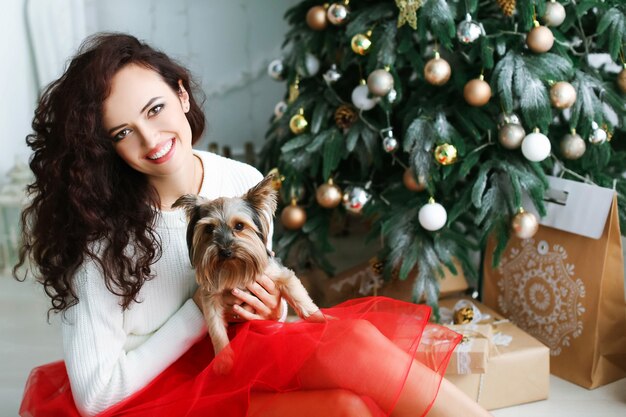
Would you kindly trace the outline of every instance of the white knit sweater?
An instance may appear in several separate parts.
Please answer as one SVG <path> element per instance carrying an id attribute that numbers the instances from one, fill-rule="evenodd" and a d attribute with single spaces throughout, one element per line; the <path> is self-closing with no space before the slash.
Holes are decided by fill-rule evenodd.
<path id="1" fill-rule="evenodd" d="M 207 333 L 201 313 L 191 298 L 196 288 L 194 272 L 190 265 L 186 240 L 186 220 L 184 209 L 161 212 L 156 225 L 156 230 L 162 240 L 162 256 L 151 268 L 155 278 L 145 283 L 138 296 L 139 303 L 133 303 L 125 312 L 120 306 L 121 299 L 107 290 L 99 267 L 92 261 L 86 261 L 75 275 L 75 289 L 79 302 L 68 310 L 62 328 L 65 360 L 76 405 L 81 415 L 93 415 L 111 406 L 142 388 L 177 359 L 191 346 Z M 253 167 L 206 152 L 196 152 L 201 158 L 204 168 L 204 176 L 200 195 L 210 198 L 237 196 L 242 194 L 262 179 L 262 175 Z"/>

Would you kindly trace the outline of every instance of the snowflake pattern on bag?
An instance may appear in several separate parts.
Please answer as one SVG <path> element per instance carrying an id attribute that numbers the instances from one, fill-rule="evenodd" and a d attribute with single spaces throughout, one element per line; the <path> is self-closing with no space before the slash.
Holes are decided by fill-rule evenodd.
<path id="1" fill-rule="evenodd" d="M 521 240 L 520 246 L 515 245 L 503 255 L 498 272 L 501 277 L 497 284 L 500 290 L 498 305 L 502 312 L 518 325 L 550 348 L 552 356 L 558 356 L 564 347 L 570 346 L 571 338 L 577 338 L 582 334 L 583 328 L 581 317 L 585 311 L 580 299 L 585 297 L 585 287 L 581 279 L 575 277 L 575 265 L 565 262 L 568 256 L 564 247 L 555 243 L 550 250 L 550 244 L 544 240 L 535 244 L 534 239 Z"/>

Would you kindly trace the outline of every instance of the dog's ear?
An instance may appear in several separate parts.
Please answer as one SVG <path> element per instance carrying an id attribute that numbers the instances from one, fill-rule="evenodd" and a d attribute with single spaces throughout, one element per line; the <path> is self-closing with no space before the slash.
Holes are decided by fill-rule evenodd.
<path id="1" fill-rule="evenodd" d="M 189 223 L 187 229 L 186 238 L 191 265 L 195 267 L 193 260 L 194 256 L 193 249 L 193 237 L 195 228 L 197 223 L 200 218 L 200 207 L 201 203 L 207 201 L 204 198 L 190 194 L 186 194 L 177 199 L 173 204 L 171 208 L 177 208 L 181 207 L 185 209 Z"/>
<path id="2" fill-rule="evenodd" d="M 243 197 L 255 210 L 264 214 L 270 219 L 272 218 L 277 207 L 277 193 L 272 184 L 272 180 L 274 179 L 274 175 L 270 174 L 249 190 Z"/>

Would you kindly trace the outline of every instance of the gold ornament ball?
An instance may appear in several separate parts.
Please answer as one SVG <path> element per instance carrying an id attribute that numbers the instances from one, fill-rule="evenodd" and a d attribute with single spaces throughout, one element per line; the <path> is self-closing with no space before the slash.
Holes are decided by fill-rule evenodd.
<path id="1" fill-rule="evenodd" d="M 617 83 L 618 87 L 621 92 L 626 93 L 626 68 L 625 68 L 618 74 L 617 79 Z"/>
<path id="2" fill-rule="evenodd" d="M 326 9 L 322 6 L 313 6 L 307 13 L 306 18 L 306 22 L 309 27 L 315 31 L 319 31 L 324 30 L 327 26 L 328 22 Z"/>
<path id="3" fill-rule="evenodd" d="M 475 107 L 479 107 L 483 106 L 489 102 L 492 93 L 491 88 L 488 83 L 481 78 L 471 80 L 465 85 L 463 93 L 465 99 L 468 104 Z"/>
<path id="4" fill-rule="evenodd" d="M 323 184 L 317 189 L 316 194 L 316 199 L 319 205 L 325 208 L 335 208 L 342 202 L 343 198 L 343 192 L 337 185 L 333 183 L 332 179 L 329 179 L 327 183 Z"/>
<path id="5" fill-rule="evenodd" d="M 576 92 L 574 88 L 570 83 L 563 81 L 555 83 L 550 90 L 550 98 L 552 105 L 556 108 L 561 109 L 565 109 L 571 107 L 574 103 L 577 97 Z"/>
<path id="6" fill-rule="evenodd" d="M 470 306 L 464 306 L 454 311 L 453 320 L 454 324 L 466 324 L 471 323 L 474 319 L 474 309 Z"/>
<path id="7" fill-rule="evenodd" d="M 273 168 L 268 172 L 267 176 L 271 176 L 271 184 L 273 189 L 277 191 L 281 190 L 282 184 L 283 179 L 284 181 L 284 176 L 281 175 L 278 169 L 277 167 Z"/>
<path id="8" fill-rule="evenodd" d="M 500 143 L 504 148 L 512 150 L 520 147 L 526 134 L 524 129 L 522 125 L 515 123 L 507 123 L 498 131 L 498 138 Z"/>
<path id="9" fill-rule="evenodd" d="M 421 176 L 416 180 L 415 176 L 413 172 L 409 167 L 404 171 L 403 178 L 403 183 L 406 188 L 411 191 L 422 192 L 426 187 L 426 183 L 425 179 Z"/>
<path id="10" fill-rule="evenodd" d="M 538 230 L 539 224 L 537 219 L 535 215 L 531 213 L 522 210 L 513 217 L 512 224 L 511 224 L 513 232 L 518 238 L 522 239 L 526 239 L 530 238 L 534 236 Z"/>
<path id="11" fill-rule="evenodd" d="M 306 212 L 303 208 L 294 203 L 284 208 L 281 214 L 281 222 L 286 229 L 293 230 L 297 230 L 301 228 L 306 222 L 307 217 Z"/>
<path id="12" fill-rule="evenodd" d="M 301 114 L 295 114 L 290 120 L 290 121 L 289 125 L 291 132 L 297 135 L 303 133 L 308 125 L 308 123 L 305 117 Z"/>
<path id="13" fill-rule="evenodd" d="M 582 137 L 575 133 L 571 133 L 564 136 L 560 144 L 560 148 L 563 155 L 566 159 L 575 160 L 580 158 L 585 153 L 586 149 L 586 144 Z"/>
<path id="14" fill-rule="evenodd" d="M 368 88 L 371 93 L 377 96 L 381 97 L 386 95 L 393 89 L 394 85 L 394 81 L 393 77 L 390 72 L 384 69 L 379 69 L 374 71 L 368 76 L 367 83 Z"/>
<path id="15" fill-rule="evenodd" d="M 554 37 L 550 29 L 544 26 L 535 26 L 528 34 L 526 40 L 527 45 L 532 52 L 539 53 L 544 53 L 550 50 L 554 43 Z"/>
<path id="16" fill-rule="evenodd" d="M 452 145 L 447 143 L 443 144 L 439 145 L 435 148 L 434 154 L 436 161 L 442 165 L 449 165 L 454 163 L 457 159 L 457 149 Z"/>
<path id="17" fill-rule="evenodd" d="M 440 57 L 436 56 L 435 58 L 429 60 L 426 64 L 424 68 L 424 76 L 427 82 L 433 85 L 438 86 L 444 85 L 450 79 L 451 73 L 451 68 L 448 62 Z"/>
<path id="18" fill-rule="evenodd" d="M 357 34 L 352 37 L 351 42 L 351 47 L 354 52 L 359 55 L 363 56 L 368 53 L 372 43 L 369 37 L 365 34 Z"/>

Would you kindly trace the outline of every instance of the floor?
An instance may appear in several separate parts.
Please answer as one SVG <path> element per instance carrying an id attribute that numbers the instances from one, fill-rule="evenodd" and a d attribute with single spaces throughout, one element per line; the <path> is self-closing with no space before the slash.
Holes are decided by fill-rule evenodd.
<path id="1" fill-rule="evenodd" d="M 16 417 L 25 381 L 31 368 L 61 358 L 61 342 L 58 322 L 58 318 L 53 316 L 49 325 L 46 321 L 47 301 L 40 287 L 31 282 L 18 283 L 6 273 L 0 275 L 0 417 Z M 545 417 L 565 416 L 572 417 L 626 417 L 626 378 L 592 391 L 584 389 L 555 377 L 551 377 L 551 392 L 548 400 L 493 411 L 494 417 L 518 417 L 522 416 Z"/>

